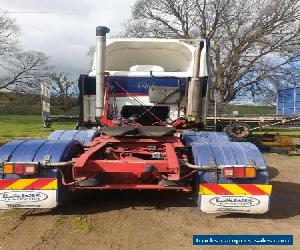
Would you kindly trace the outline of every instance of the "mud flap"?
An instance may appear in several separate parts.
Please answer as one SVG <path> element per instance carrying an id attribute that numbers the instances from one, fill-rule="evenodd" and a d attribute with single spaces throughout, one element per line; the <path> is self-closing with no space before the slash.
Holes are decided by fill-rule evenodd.
<path id="1" fill-rule="evenodd" d="M 1 189 L 0 192 L 0 209 L 23 208 L 55 208 L 58 204 L 58 199 L 57 178 L 41 178 L 39 179 L 4 179 L 0 180 L 0 185 Z"/>
<path id="2" fill-rule="evenodd" d="M 238 213 L 261 214 L 265 213 L 269 210 L 270 204 L 270 196 L 272 187 L 271 185 L 249 184 L 200 184 L 199 191 L 198 201 L 198 205 L 199 209 L 203 212 L 210 213 Z"/>
<path id="3" fill-rule="evenodd" d="M 250 196 L 226 195 L 199 195 L 199 207 L 202 212 L 211 213 L 240 213 L 261 214 L 265 213 L 269 210 L 270 196 L 266 195 Z"/>

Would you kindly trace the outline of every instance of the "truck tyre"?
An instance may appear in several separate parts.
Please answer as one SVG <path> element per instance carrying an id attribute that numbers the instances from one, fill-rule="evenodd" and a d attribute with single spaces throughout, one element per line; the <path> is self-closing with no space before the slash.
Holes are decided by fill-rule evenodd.
<path id="1" fill-rule="evenodd" d="M 231 138 L 241 139 L 243 138 L 247 138 L 251 133 L 250 127 L 248 124 L 244 123 L 235 122 L 233 123 L 228 125 L 224 128 L 224 132 Z"/>

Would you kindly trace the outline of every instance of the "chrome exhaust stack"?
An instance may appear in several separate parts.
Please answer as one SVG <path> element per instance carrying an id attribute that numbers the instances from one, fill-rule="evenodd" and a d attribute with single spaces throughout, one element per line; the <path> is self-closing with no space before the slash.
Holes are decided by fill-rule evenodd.
<path id="1" fill-rule="evenodd" d="M 199 41 L 196 48 L 194 56 L 194 61 L 193 74 L 188 87 L 187 108 L 187 117 L 189 121 L 199 125 L 203 123 L 203 116 L 205 116 L 205 111 L 204 113 L 205 108 L 203 106 L 203 85 L 200 78 L 200 67 L 202 67 L 205 65 L 200 65 L 202 51 L 204 47 L 204 41 Z"/>
<path id="2" fill-rule="evenodd" d="M 105 67 L 106 45 L 106 34 L 109 33 L 110 29 L 104 26 L 98 26 L 96 29 L 96 101 L 95 114 L 96 118 L 100 118 L 103 114 L 104 110 L 105 86 L 105 81 L 104 77 L 105 71 Z"/>

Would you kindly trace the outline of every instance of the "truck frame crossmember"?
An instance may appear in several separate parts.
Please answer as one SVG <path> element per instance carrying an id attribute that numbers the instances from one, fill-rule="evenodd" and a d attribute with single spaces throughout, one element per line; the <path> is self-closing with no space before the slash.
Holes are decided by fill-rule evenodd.
<path id="1" fill-rule="evenodd" d="M 179 181 L 182 177 L 180 172 L 183 168 L 179 165 L 180 160 L 187 159 L 187 155 L 180 152 L 184 146 L 176 136 L 171 136 L 155 138 L 121 137 L 113 137 L 102 135 L 86 146 L 87 151 L 79 157 L 74 165 L 72 173 L 72 177 L 75 181 L 92 174 L 96 175 L 101 179 L 105 179 L 105 182 L 95 186 L 83 186 L 74 185 L 72 189 L 175 189 L 187 191 L 191 191 L 190 185 L 185 186 L 179 185 L 170 186 L 166 185 L 159 185 L 159 181 L 163 180 L 168 181 Z M 185 175 L 192 171 L 186 168 Z"/>

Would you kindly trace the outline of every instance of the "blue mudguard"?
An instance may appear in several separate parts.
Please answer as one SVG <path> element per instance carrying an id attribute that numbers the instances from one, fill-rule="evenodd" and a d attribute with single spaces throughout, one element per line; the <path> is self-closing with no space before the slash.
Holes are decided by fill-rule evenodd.
<path id="1" fill-rule="evenodd" d="M 60 174 L 57 169 L 39 169 L 38 173 L 31 175 L 7 174 L 0 174 L 0 208 L 31 208 L 35 207 L 42 208 L 50 208 L 58 205 L 62 197 L 62 192 L 64 189 L 61 184 Z M 1 168 L 4 162 L 41 162 L 47 158 L 51 162 L 61 162 L 70 160 L 83 152 L 83 150 L 80 142 L 72 140 L 68 141 L 40 140 L 15 140 L 7 143 L 0 148 L 0 166 Z"/>
<path id="2" fill-rule="evenodd" d="M 57 130 L 53 132 L 48 136 L 48 140 L 76 140 L 82 143 L 82 144 L 86 144 L 92 141 L 98 134 L 97 130 Z"/>
<path id="3" fill-rule="evenodd" d="M 205 142 L 201 143 L 197 143 L 193 142 L 191 144 L 194 161 L 196 165 L 206 165 L 216 164 L 217 166 L 222 165 L 253 165 L 259 167 L 261 170 L 257 172 L 257 177 L 254 179 L 227 179 L 222 177 L 221 173 L 218 174 L 217 179 L 214 172 L 209 172 L 199 171 L 198 176 L 199 182 L 216 183 L 252 183 L 267 184 L 269 180 L 265 161 L 257 147 L 253 144 L 248 142 L 238 142 L 216 143 Z"/>
<path id="4" fill-rule="evenodd" d="M 196 142 L 202 143 L 203 142 L 213 143 L 217 143 L 217 144 L 229 142 L 230 140 L 227 134 L 223 132 L 211 132 L 201 131 L 199 132 L 187 130 L 182 132 L 182 139 L 186 147 L 187 146 L 191 146 L 191 143 Z"/>
<path id="5" fill-rule="evenodd" d="M 222 212 L 237 213 L 264 213 L 269 210 L 270 196 L 272 187 L 269 183 L 268 173 L 265 161 L 262 155 L 256 146 L 248 142 L 231 142 L 224 133 L 212 132 L 188 132 L 183 133 L 182 138 L 186 146 L 190 146 L 195 165 L 210 166 L 218 166 L 245 167 L 250 165 L 258 168 L 255 178 L 224 178 L 220 169 L 217 171 L 198 171 L 196 178 L 196 190 L 198 197 L 198 205 L 201 211 L 212 213 Z"/>

